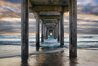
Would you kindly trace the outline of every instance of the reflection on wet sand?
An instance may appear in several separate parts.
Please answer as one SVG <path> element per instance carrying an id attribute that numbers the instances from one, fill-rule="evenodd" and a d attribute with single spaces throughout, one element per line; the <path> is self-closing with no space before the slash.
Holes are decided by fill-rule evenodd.
<path id="1" fill-rule="evenodd" d="M 69 64 L 67 64 L 67 59 L 65 59 L 64 52 L 62 51 L 59 52 L 46 54 L 40 54 L 35 56 L 35 60 L 37 61 L 32 63 L 34 63 L 34 65 L 35 66 L 77 66 L 77 58 L 72 58 L 69 60 Z M 32 65 L 30 65 L 26 62 L 20 65 L 23 66 L 34 66 Z M 32 61 L 35 61 L 33 59 L 32 59 Z M 65 60 L 65 61 L 64 62 L 64 60 Z"/>
<path id="2" fill-rule="evenodd" d="M 77 66 L 77 58 L 71 58 L 69 61 L 69 66 Z"/>
<path id="3" fill-rule="evenodd" d="M 36 66 L 65 66 L 63 63 L 65 62 L 62 62 L 62 60 L 59 59 L 57 59 L 59 57 L 55 56 L 56 59 L 54 60 L 54 58 L 50 60 L 49 58 L 44 61 L 42 59 L 37 59 L 37 63 L 36 63 Z M 77 62 L 76 63 L 77 59 L 70 59 L 69 66 L 77 66 Z M 30 66 L 27 61 L 27 63 L 22 63 L 21 66 Z M 53 56 L 54 57 L 54 56 Z M 57 58 L 56 58 L 57 57 Z M 51 60 L 52 60 L 52 61 Z"/>
<path id="4" fill-rule="evenodd" d="M 28 62 L 24 62 L 26 63 L 22 63 L 21 66 L 29 66 Z"/>
<path id="5" fill-rule="evenodd" d="M 21 64 L 21 57 L 16 57 L 4 58 L 0 58 L 0 66 L 98 66 L 98 58 L 97 60 L 98 56 L 98 52 L 95 48 L 95 50 L 89 49 L 78 49 L 78 58 L 76 59 L 69 59 L 69 55 L 66 53 L 68 53 L 68 49 L 67 49 L 65 50 L 63 51 L 65 52 L 58 51 L 60 52 L 47 53 L 49 54 L 46 53 L 34 55 L 31 55 L 29 58 L 28 63 L 25 63 Z"/>
<path id="6" fill-rule="evenodd" d="M 62 52 L 58 52 L 58 53 L 45 54 L 41 54 L 36 56 L 36 62 L 37 60 L 36 65 L 37 66 L 63 66 L 63 53 Z"/>

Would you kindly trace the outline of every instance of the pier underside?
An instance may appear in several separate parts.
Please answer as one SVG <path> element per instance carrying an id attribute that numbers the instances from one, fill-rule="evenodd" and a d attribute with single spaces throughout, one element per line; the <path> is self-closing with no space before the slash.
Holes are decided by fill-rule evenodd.
<path id="1" fill-rule="evenodd" d="M 40 32 L 41 34 L 41 42 L 43 43 L 46 38 L 47 40 L 49 36 L 51 36 L 55 39 L 57 39 L 57 43 L 58 42 L 60 43 L 60 47 L 62 47 L 63 49 L 64 45 L 64 13 L 69 11 L 70 19 L 69 18 L 70 24 L 70 50 L 69 48 L 70 52 L 70 58 L 76 58 L 77 56 L 77 9 L 76 2 L 77 4 L 76 0 L 40 0 L 42 1 L 38 0 L 23 0 L 22 5 L 22 11 L 23 9 L 22 17 L 22 21 L 23 19 L 22 24 L 22 60 L 24 63 L 24 60 L 28 59 L 28 14 L 29 12 L 34 13 L 34 15 L 36 19 L 36 50 L 39 51 L 40 47 Z M 41 31 L 40 28 L 40 23 L 41 25 Z"/>

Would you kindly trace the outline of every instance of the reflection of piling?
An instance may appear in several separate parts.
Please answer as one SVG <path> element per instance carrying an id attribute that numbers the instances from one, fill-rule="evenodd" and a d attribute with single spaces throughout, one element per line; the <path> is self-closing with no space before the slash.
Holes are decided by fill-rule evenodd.
<path id="1" fill-rule="evenodd" d="M 71 58 L 69 61 L 69 66 L 77 66 L 77 62 L 78 64 L 77 59 L 78 58 Z"/>
<path id="2" fill-rule="evenodd" d="M 27 62 L 23 63 L 21 63 L 21 66 L 29 66 L 29 63 Z"/>

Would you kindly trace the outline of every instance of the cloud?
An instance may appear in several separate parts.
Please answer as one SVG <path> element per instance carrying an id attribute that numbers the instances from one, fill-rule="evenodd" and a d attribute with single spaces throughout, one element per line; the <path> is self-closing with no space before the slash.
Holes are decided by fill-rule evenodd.
<path id="1" fill-rule="evenodd" d="M 98 1 L 96 0 L 77 0 L 77 4 L 80 5 L 84 5 L 84 6 L 88 4 L 92 5 L 93 6 L 98 5 Z"/>

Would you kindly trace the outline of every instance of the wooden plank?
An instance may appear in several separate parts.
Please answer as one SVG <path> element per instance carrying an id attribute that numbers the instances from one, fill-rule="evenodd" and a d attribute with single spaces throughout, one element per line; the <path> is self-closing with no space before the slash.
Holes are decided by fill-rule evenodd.
<path id="1" fill-rule="evenodd" d="M 70 55 L 69 53 L 70 58 L 74 58 L 77 57 L 77 0 L 69 0 L 69 7 L 70 21 L 70 40 L 69 38 L 70 42 L 70 49 L 69 47 Z"/>
<path id="2" fill-rule="evenodd" d="M 27 63 L 28 59 L 28 48 L 29 50 L 28 45 L 28 41 L 29 43 L 28 36 L 28 28 L 29 30 L 28 25 L 28 17 L 29 19 L 28 14 L 28 0 L 22 0 L 22 9 L 20 10 L 22 10 L 21 23 L 21 43 L 22 41 L 21 50 L 21 60 L 23 64 L 26 63 Z"/>

